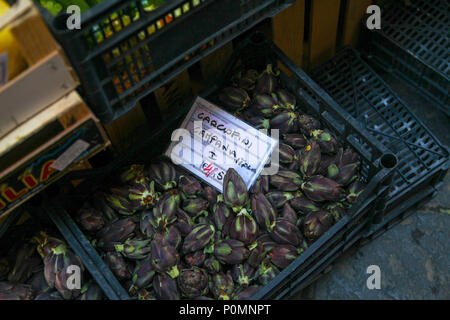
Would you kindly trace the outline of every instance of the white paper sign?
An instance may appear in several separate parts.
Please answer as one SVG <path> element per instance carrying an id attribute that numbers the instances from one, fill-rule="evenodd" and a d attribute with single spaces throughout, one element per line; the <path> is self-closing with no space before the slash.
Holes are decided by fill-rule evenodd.
<path id="1" fill-rule="evenodd" d="M 176 164 L 180 165 L 205 182 L 222 192 L 223 186 L 223 180 L 228 169 L 233 168 L 240 174 L 249 189 L 257 179 L 277 145 L 278 141 L 270 137 L 265 133 L 254 128 L 204 99 L 198 96 L 183 123 L 180 130 L 176 131 L 172 134 L 172 142 L 165 154 Z"/>

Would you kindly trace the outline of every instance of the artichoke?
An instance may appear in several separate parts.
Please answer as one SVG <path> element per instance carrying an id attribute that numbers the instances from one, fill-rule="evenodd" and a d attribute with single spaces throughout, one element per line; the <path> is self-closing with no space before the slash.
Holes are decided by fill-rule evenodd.
<path id="1" fill-rule="evenodd" d="M 219 300 L 231 300 L 232 294 L 234 290 L 234 283 L 231 274 L 227 273 L 220 272 L 212 275 L 210 285 L 210 289 L 215 298 Z"/>
<path id="2" fill-rule="evenodd" d="M 252 207 L 252 211 L 260 228 L 263 230 L 267 230 L 271 228 L 277 217 L 277 213 L 273 206 L 266 198 L 263 193 L 258 193 L 252 197 L 251 201 Z"/>
<path id="3" fill-rule="evenodd" d="M 228 169 L 224 178 L 223 189 L 223 194 L 224 202 L 236 212 L 239 212 L 243 208 L 246 203 L 248 199 L 247 187 L 244 181 L 234 169 Z"/>
<path id="4" fill-rule="evenodd" d="M 49 286 L 56 289 L 64 299 L 68 300 L 77 298 L 80 295 L 81 289 L 71 288 L 68 287 L 69 282 L 72 272 L 69 267 L 76 266 L 80 269 L 82 277 L 84 271 L 84 267 L 79 257 L 74 254 L 66 245 L 62 240 L 50 237 L 42 231 L 39 235 L 34 238 L 38 243 L 37 249 L 42 258 L 44 263 L 44 272 L 45 278 Z M 81 284 L 83 279 L 79 279 Z"/>
<path id="5" fill-rule="evenodd" d="M 162 300 L 180 300 L 180 294 L 178 290 L 176 280 L 171 277 L 167 275 L 161 274 L 156 274 L 153 279 L 153 288 L 155 292 L 156 298 Z"/>
<path id="6" fill-rule="evenodd" d="M 211 225 L 207 224 L 199 224 L 194 227 L 190 233 L 188 234 L 184 240 L 183 246 L 182 248 L 184 253 L 194 252 L 204 248 L 213 240 L 215 232 L 215 228 Z"/>
<path id="7" fill-rule="evenodd" d="M 242 242 L 247 245 L 252 244 L 255 240 L 257 236 L 259 231 L 257 222 L 253 218 L 253 217 L 244 210 L 239 213 L 232 222 L 229 233 L 231 238 Z"/>
<path id="8" fill-rule="evenodd" d="M 249 250 L 246 248 L 244 243 L 240 241 L 231 239 L 226 239 L 228 240 L 223 240 L 218 243 L 214 245 L 214 255 L 221 263 L 226 264 L 239 264 L 248 258 L 249 254 Z"/>
<path id="9" fill-rule="evenodd" d="M 192 269 L 185 269 L 180 272 L 180 275 L 177 280 L 180 290 L 183 296 L 189 298 L 193 298 L 206 295 L 210 289 L 208 287 L 209 283 L 208 278 L 208 274 L 202 269 L 195 267 L 190 268 Z"/>

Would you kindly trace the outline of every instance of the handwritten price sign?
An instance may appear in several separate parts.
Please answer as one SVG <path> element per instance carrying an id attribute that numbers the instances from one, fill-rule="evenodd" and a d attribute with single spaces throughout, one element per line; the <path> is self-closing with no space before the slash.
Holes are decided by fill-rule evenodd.
<path id="1" fill-rule="evenodd" d="M 166 156 L 170 157 L 174 163 L 183 167 L 199 178 L 222 192 L 223 179 L 227 170 L 232 167 L 239 173 L 244 180 L 248 189 L 253 185 L 270 158 L 272 153 L 278 144 L 278 140 L 268 136 L 265 132 L 256 129 L 202 98 L 198 96 L 180 128 L 172 133 L 172 142 L 166 152 Z"/>

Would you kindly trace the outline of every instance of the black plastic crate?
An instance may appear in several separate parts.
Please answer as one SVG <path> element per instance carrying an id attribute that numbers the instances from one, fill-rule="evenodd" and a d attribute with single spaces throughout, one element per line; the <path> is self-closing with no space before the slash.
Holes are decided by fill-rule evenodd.
<path id="1" fill-rule="evenodd" d="M 391 229 L 404 220 L 416 212 L 417 209 L 425 203 L 430 200 L 436 195 L 437 191 L 435 186 L 430 185 L 423 189 L 415 196 L 408 199 L 394 209 L 388 212 L 385 218 L 384 222 L 376 225 L 372 225 L 369 232 L 360 240 L 360 245 L 364 245 L 382 235 L 387 231 Z"/>
<path id="2" fill-rule="evenodd" d="M 312 78 L 318 83 L 348 112 L 352 115 L 381 143 L 397 155 L 399 161 L 395 173 L 391 191 L 388 196 L 386 213 L 380 224 L 372 226 L 371 231 L 365 236 L 369 239 L 380 234 L 406 217 L 405 211 L 423 202 L 424 196 L 433 196 L 442 185 L 442 181 L 450 165 L 448 149 L 433 134 L 411 111 L 403 101 L 397 95 L 362 59 L 354 49 L 347 47 L 338 52 L 335 57 L 322 65 L 312 72 Z"/>
<path id="3" fill-rule="evenodd" d="M 47 214 L 56 226 L 72 249 L 80 258 L 106 296 L 110 300 L 129 300 L 128 294 L 123 288 L 86 238 L 66 212 L 57 204 L 45 203 Z"/>
<path id="4" fill-rule="evenodd" d="M 297 291 L 299 291 L 306 288 L 313 283 L 323 275 L 331 271 L 335 262 L 346 252 L 351 249 L 363 246 L 382 235 L 402 221 L 413 214 L 417 208 L 425 202 L 431 199 L 437 192 L 434 186 L 429 185 L 414 197 L 410 198 L 398 206 L 393 210 L 389 211 L 382 223 L 372 225 L 370 229 L 361 228 L 352 233 L 346 243 L 342 243 L 323 257 L 320 263 L 309 269 L 307 274 L 306 274 L 300 279 L 295 279 L 296 283 L 301 282 Z"/>
<path id="5" fill-rule="evenodd" d="M 347 145 L 352 146 L 361 156 L 363 178 L 367 183 L 367 187 L 357 202 L 350 209 L 348 214 L 344 217 L 319 239 L 315 242 L 298 258 L 272 281 L 255 295 L 253 299 L 277 299 L 288 298 L 295 294 L 301 286 L 295 279 L 305 278 L 311 270 L 318 268 L 325 256 L 331 252 L 338 255 L 349 239 L 363 230 L 369 228 L 373 220 L 384 213 L 385 199 L 389 191 L 393 173 L 392 166 L 396 165 L 396 157 L 367 133 L 365 129 L 338 105 L 278 48 L 265 36 L 260 33 L 256 33 L 239 44 L 231 58 L 224 74 L 219 82 L 201 95 L 216 103 L 218 90 L 225 79 L 229 79 L 240 68 L 251 68 L 263 70 L 267 63 L 282 65 L 282 70 L 288 70 L 289 74 L 281 72 L 280 79 L 283 84 L 296 94 L 301 111 L 315 115 Z M 177 127 L 192 105 L 187 105 L 175 115 L 170 121 L 144 141 L 106 167 L 84 172 L 89 174 L 72 173 L 67 179 L 88 178 L 85 182 L 79 186 L 78 193 L 70 196 L 66 199 L 66 209 L 61 209 L 61 218 L 74 234 L 78 234 L 89 252 L 94 250 L 90 244 L 84 241 L 85 238 L 66 211 L 75 212 L 85 199 L 103 186 L 109 178 L 118 172 L 118 168 L 131 163 L 148 163 L 156 156 L 164 152 L 170 141 L 171 132 Z"/>
<path id="6" fill-rule="evenodd" d="M 13 211 L 0 228 L 0 242 L 2 247 L 13 247 L 19 243 L 23 242 L 23 238 L 30 238 L 35 235 L 40 231 L 45 231 L 51 236 L 55 236 L 60 238 L 64 237 L 68 245 L 71 249 L 81 260 L 85 268 L 85 274 L 89 273 L 103 291 L 105 297 L 111 300 L 120 300 L 123 298 L 115 291 L 111 285 L 105 278 L 106 270 L 100 270 L 97 264 L 88 256 L 86 247 L 80 245 L 79 240 L 72 234 L 67 226 L 58 218 L 59 210 L 56 215 L 51 205 L 40 206 L 25 204 Z M 28 212 L 28 217 L 26 220 L 22 218 Z M 25 221 L 17 224 L 19 220 Z M 43 207 L 47 208 L 44 211 Z"/>
<path id="7" fill-rule="evenodd" d="M 100 120 L 105 123 L 112 121 L 135 106 L 136 102 L 167 82 L 181 72 L 201 59 L 266 18 L 276 14 L 291 4 L 293 0 L 168 0 L 153 11 L 140 0 L 108 0 L 90 9 L 81 16 L 82 28 L 78 30 L 68 30 L 66 26 L 67 14 L 61 14 L 54 17 L 42 7 L 42 13 L 55 37 L 62 46 L 76 70 L 81 81 L 84 98 Z"/>
<path id="8" fill-rule="evenodd" d="M 449 46 L 450 24 L 450 2 L 443 0 L 410 0 L 406 6 L 405 1 L 384 1 L 376 1 L 382 8 L 381 30 L 368 31 L 366 27 L 362 27 L 367 37 L 364 46 L 364 53 L 374 64 L 404 80 L 414 86 L 425 96 L 430 99 L 444 112 L 450 117 L 450 50 Z"/>
<path id="9" fill-rule="evenodd" d="M 421 204 L 429 200 L 435 195 L 436 191 L 435 187 L 429 185 L 418 194 L 402 203 L 393 210 L 389 211 L 382 223 L 372 224 L 370 228 L 356 228 L 348 237 L 345 243 L 344 242 L 340 243 L 334 248 L 325 254 L 322 255 L 320 262 L 311 267 L 302 277 L 294 280 L 294 283 L 300 283 L 296 288 L 298 292 L 306 288 L 317 280 L 323 275 L 331 271 L 335 262 L 346 252 L 352 249 L 363 246 L 382 235 L 388 230 L 389 230 L 408 217 L 412 215 Z"/>

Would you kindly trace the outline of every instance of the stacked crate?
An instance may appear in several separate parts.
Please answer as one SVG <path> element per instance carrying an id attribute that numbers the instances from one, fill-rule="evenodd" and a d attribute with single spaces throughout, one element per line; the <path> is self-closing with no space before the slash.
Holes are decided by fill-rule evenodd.
<path id="1" fill-rule="evenodd" d="M 0 223 L 14 209 L 41 191 L 50 184 L 78 165 L 88 167 L 87 163 L 79 164 L 107 146 L 108 140 L 96 118 L 75 90 L 78 84 L 78 80 L 63 51 L 54 39 L 33 3 L 28 0 L 20 0 L 0 17 L 0 28 L 9 30 L 18 44 L 28 67 L 19 74 L 0 87 Z M 79 139 L 83 139 L 90 144 L 81 156 L 75 158 L 63 168 L 52 168 L 53 163 Z"/>

